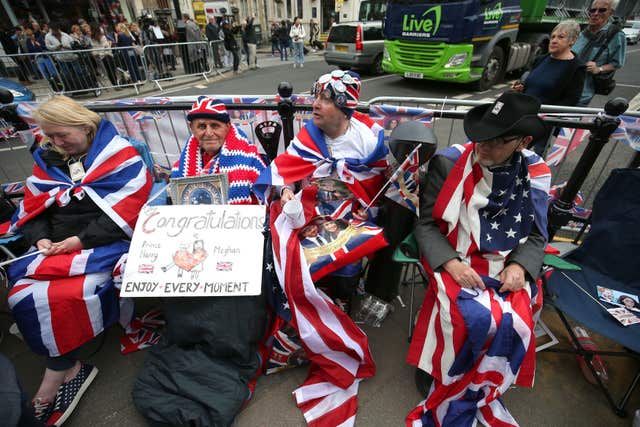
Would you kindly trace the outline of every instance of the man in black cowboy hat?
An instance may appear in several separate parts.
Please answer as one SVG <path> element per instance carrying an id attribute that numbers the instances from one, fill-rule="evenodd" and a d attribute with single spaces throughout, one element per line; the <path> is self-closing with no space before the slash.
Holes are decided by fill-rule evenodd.
<path id="1" fill-rule="evenodd" d="M 408 361 L 431 375 L 435 380 L 426 404 L 412 413 L 432 417 L 442 425 L 445 418 L 456 425 L 471 425 L 472 420 L 511 419 L 511 415 L 497 399 L 513 383 L 523 386 L 532 386 L 536 341 L 531 338 L 539 293 L 535 281 L 540 271 L 546 242 L 546 206 L 550 181 L 550 171 L 542 159 L 525 147 L 546 132 L 545 124 L 537 115 L 541 104 L 534 98 L 517 92 L 506 92 L 493 103 L 474 107 L 464 118 L 464 129 L 471 142 L 452 146 L 440 151 L 431 159 L 424 184 L 420 186 L 420 216 L 414 231 L 430 280 L 409 351 Z M 458 399 L 466 400 L 462 406 Z"/>

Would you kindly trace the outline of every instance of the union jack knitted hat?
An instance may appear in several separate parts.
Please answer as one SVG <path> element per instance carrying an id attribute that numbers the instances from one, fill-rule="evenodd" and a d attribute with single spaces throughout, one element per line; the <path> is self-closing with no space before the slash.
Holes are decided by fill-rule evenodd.
<path id="1" fill-rule="evenodd" d="M 230 119 L 224 103 L 217 99 L 204 96 L 200 96 L 195 102 L 187 115 L 187 120 L 192 121 L 198 118 L 205 118 L 217 120 L 225 123 L 229 123 Z"/>
<path id="2" fill-rule="evenodd" d="M 311 93 L 317 97 L 323 92 L 334 101 L 337 107 L 341 109 L 349 118 L 357 106 L 359 98 L 359 93 L 361 86 L 360 78 L 359 74 L 350 71 L 334 70 L 333 72 L 322 75 L 318 79 L 313 85 Z"/>

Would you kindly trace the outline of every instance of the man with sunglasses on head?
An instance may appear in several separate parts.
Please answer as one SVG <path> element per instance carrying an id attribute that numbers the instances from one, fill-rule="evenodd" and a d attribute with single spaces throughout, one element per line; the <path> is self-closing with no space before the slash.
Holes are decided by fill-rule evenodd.
<path id="1" fill-rule="evenodd" d="M 374 122 L 356 112 L 361 84 L 358 74 L 336 70 L 320 77 L 312 87 L 313 102 L 312 119 L 302 127 L 285 152 L 276 157 L 257 180 L 254 189 L 265 198 L 273 191 L 281 199 L 271 204 L 270 214 L 275 270 L 286 297 L 288 312 L 278 311 L 279 316 L 296 330 L 295 338 L 282 328 L 274 335 L 274 340 L 280 340 L 284 333 L 292 340 L 300 339 L 310 361 L 309 377 L 294 393 L 296 404 L 303 410 L 307 423 L 321 425 L 339 425 L 351 423 L 356 414 L 358 383 L 374 375 L 375 367 L 366 336 L 349 316 L 351 300 L 360 278 L 361 258 L 386 245 L 380 229 L 362 220 L 367 220 L 374 209 L 367 209 L 384 183 L 388 165 L 386 159 L 388 152 L 381 135 L 376 136 L 372 130 Z M 332 241 L 327 238 L 319 257 L 309 265 L 307 259 L 301 257 L 301 242 L 305 237 L 305 225 L 318 224 L 320 219 L 324 222 L 339 219 L 349 222 L 349 227 Z M 328 201 L 319 195 L 324 180 L 340 181 L 351 195 Z"/>
<path id="2" fill-rule="evenodd" d="M 540 104 L 536 98 L 518 92 L 506 92 L 493 103 L 474 107 L 465 116 L 464 129 L 471 142 L 464 145 L 454 145 L 438 152 L 430 161 L 427 174 L 420 186 L 420 214 L 415 231 L 425 269 L 429 275 L 429 283 L 416 325 L 407 360 L 434 378 L 428 397 L 406 419 L 414 425 L 421 419 L 426 425 L 471 426 L 478 420 L 487 425 L 494 425 L 491 420 L 518 425 L 498 398 L 511 384 L 532 387 L 535 361 L 534 319 L 542 301 L 536 280 L 540 272 L 547 238 L 546 208 L 551 174 L 543 159 L 525 148 L 547 129 L 538 115 Z"/>
<path id="3" fill-rule="evenodd" d="M 612 72 L 620 68 L 624 65 L 626 49 L 626 39 L 624 33 L 613 24 L 611 18 L 620 0 L 594 0 L 588 11 L 589 17 L 589 24 L 580 34 L 573 48 L 579 59 L 586 64 L 586 75 L 584 87 L 578 106 L 588 106 L 595 94 L 594 75 Z M 602 46 L 604 49 L 599 56 L 598 53 Z"/>

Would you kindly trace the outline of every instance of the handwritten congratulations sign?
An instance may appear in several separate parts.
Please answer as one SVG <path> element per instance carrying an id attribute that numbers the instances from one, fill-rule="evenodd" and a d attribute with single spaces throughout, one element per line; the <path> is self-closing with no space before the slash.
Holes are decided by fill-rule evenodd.
<path id="1" fill-rule="evenodd" d="M 146 206 L 139 216 L 133 236 L 121 289 L 121 295 L 133 297 L 172 296 L 232 296 L 259 295 L 261 291 L 263 248 L 264 238 L 262 233 L 265 219 L 265 208 L 260 206 L 202 205 Z"/>

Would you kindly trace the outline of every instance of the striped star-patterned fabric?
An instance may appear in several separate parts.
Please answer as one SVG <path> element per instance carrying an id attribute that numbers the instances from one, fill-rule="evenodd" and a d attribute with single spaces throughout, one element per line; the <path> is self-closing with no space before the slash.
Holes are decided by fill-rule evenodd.
<path id="1" fill-rule="evenodd" d="M 516 292 L 498 293 L 501 284 L 497 277 L 505 266 L 511 251 L 526 240 L 533 227 L 546 236 L 546 204 L 550 180 L 550 170 L 539 156 L 527 150 L 515 154 L 507 166 L 492 168 L 481 167 L 474 157 L 474 142 L 463 146 L 453 146 L 440 153 L 455 162 L 435 202 L 433 215 L 445 235 L 462 260 L 476 270 L 488 289 L 484 290 L 461 288 L 447 271 L 433 272 L 427 263 L 423 262 L 430 275 L 430 281 L 409 352 L 407 360 L 432 375 L 435 379 L 429 395 L 406 419 L 407 426 L 473 426 L 478 420 L 486 425 L 518 425 L 498 398 L 512 385 L 532 386 L 535 366 L 535 338 L 532 327 L 541 304 L 541 295 L 536 285 L 527 283 L 524 288 Z"/>

